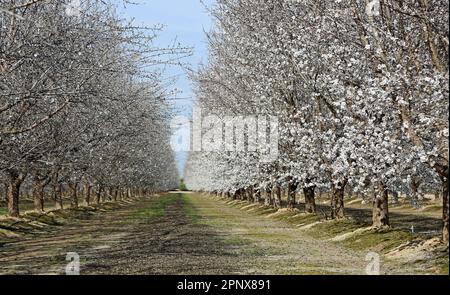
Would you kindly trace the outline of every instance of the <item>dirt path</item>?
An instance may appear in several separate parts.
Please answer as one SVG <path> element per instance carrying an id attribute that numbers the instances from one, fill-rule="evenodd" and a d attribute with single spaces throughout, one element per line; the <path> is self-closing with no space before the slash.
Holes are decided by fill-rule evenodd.
<path id="1" fill-rule="evenodd" d="M 206 197 L 194 196 L 189 198 L 197 211 L 197 215 L 200 216 L 199 223 L 207 224 L 222 233 L 223 238 L 222 242 L 233 246 L 243 266 L 241 272 L 245 274 L 364 274 L 367 263 L 365 259 L 366 253 L 352 251 L 330 242 L 318 240 L 307 236 L 300 230 L 288 224 L 258 215 L 253 215 L 227 205 L 223 202 Z"/>
<path id="2" fill-rule="evenodd" d="M 0 274 L 18 273 L 23 274 L 55 274 L 64 273 L 66 264 L 66 253 L 75 252 L 79 254 L 81 263 L 81 274 L 331 274 L 335 273 L 348 274 L 364 274 L 367 263 L 365 257 L 367 253 L 349 250 L 334 243 L 315 239 L 303 234 L 299 229 L 263 216 L 249 214 L 213 199 L 193 194 L 171 194 L 144 200 L 106 213 L 97 213 L 85 220 L 78 220 L 48 233 L 43 233 L 31 238 L 3 245 L 0 249 Z"/>

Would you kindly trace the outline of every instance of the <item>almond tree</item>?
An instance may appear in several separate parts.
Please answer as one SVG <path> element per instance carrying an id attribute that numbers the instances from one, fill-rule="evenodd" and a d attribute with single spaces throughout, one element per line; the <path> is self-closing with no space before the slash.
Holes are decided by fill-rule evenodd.
<path id="1" fill-rule="evenodd" d="M 72 206 L 78 206 L 82 180 L 86 185 L 84 190 L 89 204 L 91 189 L 94 184 L 99 188 L 96 192 L 116 195 L 119 189 L 114 179 L 122 179 L 120 190 L 126 190 L 128 196 L 145 190 L 152 191 L 175 187 L 177 175 L 173 155 L 168 147 L 168 133 L 169 108 L 165 100 L 169 93 L 164 87 L 161 76 L 161 66 L 174 61 L 189 53 L 189 49 L 179 47 L 159 48 L 153 46 L 159 28 L 141 28 L 118 18 L 114 12 L 115 4 L 107 1 L 83 1 L 78 13 L 73 15 L 66 10 L 70 1 L 0 1 L 0 123 L 0 172 L 8 181 L 8 203 L 9 215 L 19 217 L 19 193 L 21 185 L 29 175 L 33 182 L 36 211 L 43 211 L 45 188 L 50 184 L 53 188 L 53 197 L 62 206 L 61 196 L 62 190 L 69 188 Z M 168 161 L 163 166 L 161 160 Z M 166 179 L 157 180 L 158 176 Z"/>
<path id="2" fill-rule="evenodd" d="M 329 189 L 331 197 L 331 217 L 344 218 L 344 192 L 347 187 L 373 202 L 373 227 L 389 226 L 388 195 L 390 188 L 415 181 L 419 177 L 430 184 L 437 178 L 441 179 L 443 195 L 443 241 L 448 240 L 448 4 L 441 1 L 420 1 L 413 3 L 390 1 L 252 1 L 219 0 L 211 13 L 216 20 L 216 27 L 209 35 L 210 56 L 208 65 L 192 77 L 197 84 L 199 106 L 207 113 L 214 113 L 220 116 L 237 115 L 273 114 L 279 118 L 279 158 L 267 166 L 252 160 L 253 152 L 232 154 L 222 151 L 214 155 L 191 154 L 186 174 L 186 184 L 209 191 L 240 192 L 249 186 L 272 187 L 280 185 L 288 189 L 288 205 L 293 206 L 296 190 L 303 189 L 308 212 L 314 212 L 314 188 Z"/>

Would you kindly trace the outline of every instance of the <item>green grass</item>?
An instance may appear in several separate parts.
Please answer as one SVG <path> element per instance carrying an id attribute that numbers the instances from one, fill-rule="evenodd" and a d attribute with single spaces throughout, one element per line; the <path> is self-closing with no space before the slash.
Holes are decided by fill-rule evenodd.
<path id="1" fill-rule="evenodd" d="M 350 237 L 342 242 L 345 246 L 351 249 L 360 250 L 374 250 L 383 252 L 387 252 L 406 242 L 410 241 L 416 238 L 413 234 L 401 230 L 395 229 L 384 229 L 382 230 L 372 230 L 361 233 Z"/>
<path id="2" fill-rule="evenodd" d="M 251 242 L 242 238 L 239 236 L 235 236 L 231 235 L 233 236 L 226 237 L 221 240 L 221 242 L 227 245 L 238 246 L 247 245 L 251 244 Z"/>
<path id="3" fill-rule="evenodd" d="M 299 224 L 305 225 L 313 223 L 321 220 L 320 216 L 315 214 L 309 214 L 303 213 L 286 211 L 272 218 L 282 221 L 296 225 L 301 225 Z"/>
<path id="4" fill-rule="evenodd" d="M 7 213 L 7 209 L 2 207 L 0 209 L 0 216 L 8 214 Z"/>
<path id="5" fill-rule="evenodd" d="M 342 219 L 340 220 L 333 220 L 327 221 L 320 223 L 309 229 L 307 233 L 311 235 L 312 237 L 316 238 L 325 239 L 329 239 L 342 234 L 356 230 L 360 228 L 364 227 L 364 225 L 359 223 L 354 220 L 350 219 Z"/>
<path id="6" fill-rule="evenodd" d="M 22 216 L 24 218 L 31 221 L 37 221 L 37 222 L 49 225 L 62 225 L 62 222 L 57 219 L 54 215 L 47 215 L 39 213 L 33 212 L 29 212 Z"/>
<path id="7" fill-rule="evenodd" d="M 156 201 L 152 203 L 150 207 L 144 208 L 141 209 L 136 212 L 133 217 L 140 219 L 150 219 L 159 217 L 164 216 L 166 209 L 166 207 L 170 205 L 175 203 L 178 199 L 179 198 L 175 195 L 165 195 L 154 200 Z"/>
<path id="8" fill-rule="evenodd" d="M 184 211 L 187 216 L 193 221 L 198 221 L 200 217 L 199 214 L 198 210 L 196 209 L 194 204 L 193 204 L 192 200 L 189 195 L 182 194 L 183 209 Z"/>

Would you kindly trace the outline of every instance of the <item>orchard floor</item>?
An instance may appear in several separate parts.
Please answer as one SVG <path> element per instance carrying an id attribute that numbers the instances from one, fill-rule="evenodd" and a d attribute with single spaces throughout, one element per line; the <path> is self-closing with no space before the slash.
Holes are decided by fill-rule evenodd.
<path id="1" fill-rule="evenodd" d="M 254 214 L 229 205 L 226 201 L 193 193 L 173 193 L 144 199 L 138 201 L 108 212 L 97 212 L 84 219 L 77 219 L 56 228 L 0 245 L 0 274 L 64 274 L 67 263 L 65 254 L 76 251 L 80 258 L 80 274 L 365 274 L 368 250 L 354 250 L 326 239 L 315 238 L 297 227 L 283 221 L 273 219 L 261 214 Z M 412 274 L 423 272 L 401 261 L 392 261 L 381 257 L 381 274 Z"/>

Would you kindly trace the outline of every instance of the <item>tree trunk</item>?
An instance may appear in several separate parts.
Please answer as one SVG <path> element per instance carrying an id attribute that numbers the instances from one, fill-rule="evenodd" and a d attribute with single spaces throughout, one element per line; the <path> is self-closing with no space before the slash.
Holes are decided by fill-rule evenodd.
<path id="1" fill-rule="evenodd" d="M 276 194 L 275 207 L 280 208 L 281 208 L 282 204 L 281 205 L 282 201 L 282 197 L 281 186 L 279 185 L 277 185 L 276 190 Z"/>
<path id="2" fill-rule="evenodd" d="M 344 193 L 345 187 L 347 183 L 347 180 L 345 180 L 332 185 L 332 189 L 331 210 L 331 218 L 336 219 L 341 219 L 345 217 L 344 210 Z"/>
<path id="3" fill-rule="evenodd" d="M 115 203 L 118 199 L 118 188 L 115 188 L 113 194 L 113 200 Z"/>
<path id="4" fill-rule="evenodd" d="M 107 193 L 107 188 L 103 188 L 101 192 L 101 199 L 103 203 L 107 201 L 107 197 L 108 191 Z"/>
<path id="5" fill-rule="evenodd" d="M 26 174 L 18 172 L 17 170 L 12 170 L 8 171 L 9 180 L 7 196 L 8 194 L 8 215 L 12 217 L 19 217 L 20 212 L 19 209 L 19 205 L 20 187 L 24 180 L 25 180 Z"/>
<path id="6" fill-rule="evenodd" d="M 92 187 L 90 183 L 86 182 L 85 185 L 84 189 L 85 197 L 85 201 L 88 207 L 89 205 L 90 207 L 90 202 Z"/>
<path id="7" fill-rule="evenodd" d="M 295 181 L 291 180 L 288 184 L 288 203 L 287 207 L 290 209 L 294 208 L 295 207 L 296 199 L 296 194 L 297 184 Z"/>
<path id="8" fill-rule="evenodd" d="M 241 189 L 238 189 L 235 194 L 235 199 L 240 200 L 241 200 L 242 196 L 241 195 Z"/>
<path id="9" fill-rule="evenodd" d="M 9 203 L 8 202 L 8 184 L 6 183 L 4 183 L 4 192 L 5 204 Z"/>
<path id="10" fill-rule="evenodd" d="M 435 168 L 439 175 L 441 179 L 442 183 L 442 195 L 443 209 L 442 214 L 443 226 L 442 239 L 444 243 L 448 245 L 449 243 L 449 202 L 448 198 L 449 192 L 449 170 L 448 165 L 436 165 Z"/>
<path id="11" fill-rule="evenodd" d="M 71 191 L 71 207 L 73 208 L 77 208 L 78 206 L 78 194 L 77 190 L 78 188 L 78 183 L 75 181 L 71 181 L 68 183 Z"/>
<path id="12" fill-rule="evenodd" d="M 315 194 L 315 187 L 313 186 L 309 187 L 302 188 L 305 196 L 305 211 L 308 213 L 316 213 Z"/>
<path id="13" fill-rule="evenodd" d="M 259 203 L 261 198 L 261 193 L 260 188 L 255 188 L 254 191 L 253 195 L 254 197 L 254 201 L 255 203 Z"/>
<path id="14" fill-rule="evenodd" d="M 272 192 L 272 188 L 273 187 L 270 186 L 266 187 L 266 194 L 265 201 L 265 205 L 272 206 L 273 204 Z"/>
<path id="15" fill-rule="evenodd" d="M 391 191 L 392 195 L 393 202 L 397 204 L 399 201 L 399 194 L 395 189 Z"/>
<path id="16" fill-rule="evenodd" d="M 448 188 L 449 190 L 449 181 L 447 176 L 443 182 L 443 189 L 442 193 L 443 207 L 443 232 L 442 239 L 443 237 L 443 242 L 447 244 L 449 243 L 449 202 L 448 198 L 449 194 Z"/>
<path id="17" fill-rule="evenodd" d="M 38 171 L 34 174 L 33 181 L 33 190 L 34 204 L 34 208 L 36 212 L 40 213 L 44 212 L 44 192 L 45 186 L 47 186 L 51 178 L 45 175 L 41 175 Z"/>
<path id="18" fill-rule="evenodd" d="M 107 187 L 104 191 L 104 200 L 107 201 L 111 201 L 112 199 L 112 189 L 110 186 L 108 189 Z"/>
<path id="19" fill-rule="evenodd" d="M 419 194 L 418 190 L 421 183 L 420 182 L 417 177 L 418 176 L 413 176 L 410 184 L 411 194 L 411 203 L 414 208 L 416 208 L 420 207 L 419 200 Z"/>
<path id="20" fill-rule="evenodd" d="M 376 195 L 373 201 L 373 205 L 372 224 L 373 227 L 378 228 L 388 227 L 390 225 L 389 221 L 388 200 L 388 192 L 386 188 L 382 185 Z"/>
<path id="21" fill-rule="evenodd" d="M 246 199 L 248 201 L 253 201 L 253 187 L 252 186 L 248 187 L 245 191 Z"/>
<path id="22" fill-rule="evenodd" d="M 441 193 L 438 191 L 436 193 L 435 191 L 434 197 L 435 195 L 435 200 L 439 200 L 440 198 Z"/>
<path id="23" fill-rule="evenodd" d="M 34 211 L 40 213 L 44 212 L 44 183 L 41 178 L 37 175 L 35 175 L 33 181 L 33 191 L 34 207 Z"/>
<path id="24" fill-rule="evenodd" d="M 108 191 L 108 198 L 111 202 L 112 201 L 114 200 L 114 190 L 111 186 Z M 141 190 L 141 196 L 143 195 Z"/>
<path id="25" fill-rule="evenodd" d="M 33 191 L 34 201 L 34 210 L 39 213 L 45 212 L 44 211 L 44 187 L 39 184 L 40 183 L 36 183 L 35 182 Z"/>
<path id="26" fill-rule="evenodd" d="M 103 188 L 100 184 L 96 193 L 96 203 L 97 205 L 100 204 L 101 200 L 101 195 Z"/>
<path id="27" fill-rule="evenodd" d="M 51 184 L 52 189 L 52 193 L 51 193 L 55 208 L 63 209 L 62 200 L 62 185 L 59 180 L 59 168 L 55 167 L 49 179 Z"/>
<path id="28" fill-rule="evenodd" d="M 56 182 L 58 183 L 54 184 L 54 194 L 53 199 L 54 197 L 55 207 L 57 207 L 57 209 L 59 205 L 59 210 L 60 209 L 64 209 L 63 203 L 62 190 L 62 185 L 60 182 Z"/>

